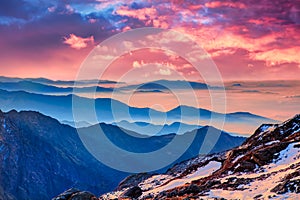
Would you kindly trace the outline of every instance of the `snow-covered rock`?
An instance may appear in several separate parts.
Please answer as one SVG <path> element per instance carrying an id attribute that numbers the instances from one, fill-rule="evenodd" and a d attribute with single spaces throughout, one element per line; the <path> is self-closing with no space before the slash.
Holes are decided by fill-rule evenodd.
<path id="1" fill-rule="evenodd" d="M 168 170 L 165 174 L 155 175 L 139 182 L 138 186 L 142 189 L 143 193 L 138 199 L 218 199 L 222 198 L 229 199 L 300 199 L 300 115 L 296 115 L 295 117 L 280 124 L 273 125 L 269 124 L 260 126 L 251 137 L 238 147 L 225 152 L 206 156 L 200 156 L 178 164 Z M 101 199 L 108 199 L 107 194 L 99 198 Z M 123 192 L 129 188 L 122 188 Z M 121 197 L 115 194 L 115 198 Z M 117 190 L 114 194 L 118 193 Z"/>

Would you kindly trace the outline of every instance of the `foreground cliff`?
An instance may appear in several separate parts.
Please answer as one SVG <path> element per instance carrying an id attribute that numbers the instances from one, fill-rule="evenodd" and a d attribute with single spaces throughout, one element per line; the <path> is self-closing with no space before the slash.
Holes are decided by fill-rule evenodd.
<path id="1" fill-rule="evenodd" d="M 279 199 L 300 199 L 300 114 L 281 124 L 272 125 L 268 124 L 260 126 L 251 137 L 246 140 L 241 146 L 225 152 L 192 159 L 176 165 L 170 169 L 164 174 L 153 175 L 141 174 L 129 177 L 120 184 L 118 190 L 101 196 L 100 199 L 113 199 L 117 198 L 122 199 L 155 199 L 159 200 L 164 199 L 212 199 L 216 198 L 235 199 L 266 199 L 270 198 Z"/>

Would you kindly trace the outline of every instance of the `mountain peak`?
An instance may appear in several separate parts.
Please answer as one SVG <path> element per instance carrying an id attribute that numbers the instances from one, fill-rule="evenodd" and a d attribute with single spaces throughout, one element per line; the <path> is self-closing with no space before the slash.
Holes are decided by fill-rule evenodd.
<path id="1" fill-rule="evenodd" d="M 284 140 L 287 141 L 294 137 L 294 135 L 298 133 L 300 130 L 300 116 L 299 114 L 294 117 L 280 124 L 264 124 L 259 127 L 252 136 L 247 139 L 243 145 L 254 146 L 254 147 L 260 145 L 265 144 L 269 142 L 276 141 L 280 141 Z"/>

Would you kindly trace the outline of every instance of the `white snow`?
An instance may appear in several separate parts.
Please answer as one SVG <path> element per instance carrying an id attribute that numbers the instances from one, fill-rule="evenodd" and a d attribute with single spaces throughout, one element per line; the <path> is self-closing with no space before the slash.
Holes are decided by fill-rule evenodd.
<path id="1" fill-rule="evenodd" d="M 294 145 L 300 143 L 293 143 L 288 145 L 286 149 L 280 152 L 278 159 L 274 160 L 273 163 L 263 167 L 264 171 L 260 173 L 245 173 L 236 175 L 232 175 L 222 178 L 220 182 L 225 182 L 229 178 L 233 177 L 240 178 L 249 178 L 253 179 L 258 177 L 262 175 L 269 174 L 270 176 L 264 180 L 256 180 L 247 185 L 241 185 L 238 187 L 246 189 L 242 191 L 236 190 L 233 191 L 229 190 L 218 189 L 212 190 L 206 194 L 211 198 L 221 197 L 230 199 L 234 196 L 235 199 L 253 199 L 256 195 L 260 194 L 264 195 L 258 199 L 268 199 L 269 196 L 272 196 L 272 199 L 300 199 L 300 194 L 293 194 L 289 193 L 284 195 L 279 195 L 272 192 L 271 191 L 275 186 L 281 182 L 282 178 L 289 174 L 295 172 L 293 171 L 299 170 L 299 167 L 295 169 L 287 169 L 293 164 L 299 163 L 300 155 L 300 148 L 294 148 Z"/>
<path id="2" fill-rule="evenodd" d="M 299 144 L 299 142 L 297 143 L 293 143 L 289 144 L 287 148 L 285 150 L 281 151 L 279 156 L 278 159 L 275 160 L 272 165 L 276 164 L 276 166 L 279 165 L 289 165 L 293 163 L 300 158 L 300 148 L 294 148 L 294 144 L 295 145 Z"/>
<path id="3" fill-rule="evenodd" d="M 123 193 L 120 191 L 116 191 L 118 192 L 113 192 L 105 194 L 100 197 L 100 199 L 110 200 L 111 199 L 118 199 L 118 197 Z"/>
<path id="4" fill-rule="evenodd" d="M 142 190 L 148 190 L 153 189 L 153 188 L 163 184 L 165 183 L 172 178 L 170 175 L 155 175 L 151 177 L 140 183 L 139 186 Z"/>
<path id="5" fill-rule="evenodd" d="M 293 130 L 295 131 L 291 134 L 293 134 L 296 133 L 300 131 L 300 127 L 299 124 L 297 124 L 295 123 L 292 129 Z"/>
<path id="6" fill-rule="evenodd" d="M 281 142 L 278 140 L 274 140 L 276 141 L 272 141 L 265 144 L 266 145 L 268 146 L 273 144 Z"/>
<path id="7" fill-rule="evenodd" d="M 196 180 L 207 176 L 212 174 L 215 171 L 221 168 L 221 163 L 216 161 L 212 161 L 210 162 L 205 166 L 201 168 L 198 168 L 197 171 L 192 174 L 191 174 L 185 177 L 190 181 L 190 182 L 194 180 Z"/>
<path id="8" fill-rule="evenodd" d="M 241 158 L 245 156 L 244 155 L 240 155 L 236 157 L 233 162 L 234 163 Z"/>
<path id="9" fill-rule="evenodd" d="M 267 131 L 269 128 L 273 126 L 274 125 L 263 125 L 260 127 L 260 131 L 263 132 Z"/>
<path id="10" fill-rule="evenodd" d="M 284 172 L 279 172 L 279 174 L 276 173 L 270 176 L 264 180 L 257 180 L 247 185 L 243 185 L 245 186 L 243 187 L 240 184 L 239 188 L 243 188 L 245 189 L 243 190 L 228 190 L 216 189 L 210 190 L 207 194 L 210 198 L 214 198 L 221 197 L 226 199 L 230 199 L 234 196 L 234 199 L 252 199 L 256 196 L 260 194 L 264 195 L 258 199 L 268 199 L 269 196 L 273 196 L 274 195 L 278 197 L 278 199 L 285 199 L 284 196 L 279 196 L 275 193 L 271 192 L 271 191 L 276 185 L 280 183 L 282 178 L 286 175 L 291 173 L 295 171 L 295 169 L 291 169 Z M 287 199 L 300 199 L 300 194 L 293 194 L 291 195 L 286 195 Z M 247 178 L 244 174 L 240 176 L 242 177 L 236 176 L 238 178 Z M 262 174 L 255 174 L 257 177 Z M 292 196 L 296 198 L 291 198 Z"/>
<path id="11" fill-rule="evenodd" d="M 278 126 L 276 125 L 264 125 L 260 127 L 261 133 L 260 131 L 259 136 L 263 135 L 265 132 L 271 132 L 275 130 Z"/>
<path id="12" fill-rule="evenodd" d="M 175 179 L 171 181 L 165 185 L 160 186 L 148 191 L 147 192 L 142 195 L 145 196 L 151 193 L 156 194 L 160 192 L 175 188 L 176 187 L 181 186 L 187 183 L 189 183 L 193 181 L 210 175 L 221 167 L 221 163 L 216 161 L 211 161 L 206 165 L 197 169 L 194 173 L 190 174 L 189 175 L 179 179 Z"/>

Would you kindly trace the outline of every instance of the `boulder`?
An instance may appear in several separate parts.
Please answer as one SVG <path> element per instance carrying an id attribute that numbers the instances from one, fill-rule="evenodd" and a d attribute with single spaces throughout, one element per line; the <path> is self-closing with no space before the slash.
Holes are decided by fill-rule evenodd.
<path id="1" fill-rule="evenodd" d="M 133 187 L 132 187 L 127 190 L 121 195 L 123 197 L 121 198 L 125 198 L 127 197 L 135 199 L 142 195 L 142 191 L 140 187 L 136 186 L 135 186 Z"/>

